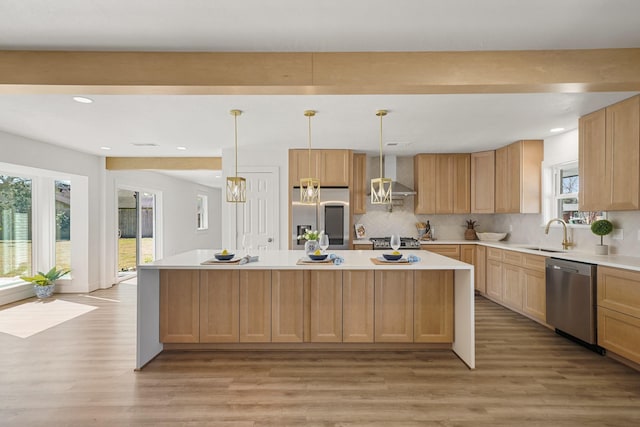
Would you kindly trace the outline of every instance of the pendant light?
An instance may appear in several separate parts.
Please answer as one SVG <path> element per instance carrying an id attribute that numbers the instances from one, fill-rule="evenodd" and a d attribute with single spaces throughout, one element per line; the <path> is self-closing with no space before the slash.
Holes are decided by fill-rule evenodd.
<path id="1" fill-rule="evenodd" d="M 226 196 L 227 202 L 238 203 L 242 203 L 246 202 L 246 182 L 245 178 L 238 176 L 238 166 L 237 168 L 238 159 L 237 124 L 237 117 L 243 112 L 235 109 L 230 111 L 230 114 L 234 116 L 235 146 L 235 176 L 227 177 L 226 184 Z"/>
<path id="2" fill-rule="evenodd" d="M 309 177 L 300 179 L 300 202 L 304 204 L 315 204 L 319 203 L 320 195 L 320 184 L 319 179 Z M 303 113 L 308 119 L 308 164 L 309 176 L 311 176 L 311 118 L 315 116 L 316 112 L 312 110 L 307 110 Z"/>
<path id="3" fill-rule="evenodd" d="M 382 118 L 387 114 L 387 110 L 377 110 L 376 116 L 380 117 L 380 177 L 371 179 L 371 204 L 391 204 L 392 202 L 391 194 L 392 190 L 392 180 L 389 178 L 384 178 L 383 173 L 382 132 Z"/>

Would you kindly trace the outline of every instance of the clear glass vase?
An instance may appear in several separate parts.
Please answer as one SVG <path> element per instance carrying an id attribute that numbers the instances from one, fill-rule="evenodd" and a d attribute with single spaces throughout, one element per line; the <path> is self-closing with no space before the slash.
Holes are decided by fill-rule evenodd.
<path id="1" fill-rule="evenodd" d="M 305 251 L 306 255 L 313 254 L 315 251 L 320 249 L 320 246 L 317 240 L 307 240 L 305 243 Z"/>

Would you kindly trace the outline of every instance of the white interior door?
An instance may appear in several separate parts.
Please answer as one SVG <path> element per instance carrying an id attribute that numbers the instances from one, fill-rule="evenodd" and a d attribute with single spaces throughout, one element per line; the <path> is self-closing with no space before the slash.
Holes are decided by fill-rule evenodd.
<path id="1" fill-rule="evenodd" d="M 236 248 L 242 248 L 242 238 L 244 234 L 249 234 L 251 239 L 251 245 L 254 250 L 275 249 L 279 248 L 279 209 L 278 172 L 277 168 L 266 168 L 262 170 L 238 173 L 246 179 L 246 203 L 238 203 L 233 206 L 236 210 L 235 215 L 237 227 L 236 240 Z"/>

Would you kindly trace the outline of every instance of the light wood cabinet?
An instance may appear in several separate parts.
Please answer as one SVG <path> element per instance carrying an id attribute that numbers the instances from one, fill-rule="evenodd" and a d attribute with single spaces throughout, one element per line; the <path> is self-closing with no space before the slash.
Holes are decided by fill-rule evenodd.
<path id="1" fill-rule="evenodd" d="M 471 192 L 470 196 L 471 204 L 470 213 L 495 213 L 495 150 L 488 151 L 472 153 L 470 158 L 471 164 Z"/>
<path id="2" fill-rule="evenodd" d="M 372 250 L 373 248 L 373 244 L 354 244 L 353 246 L 354 250 Z"/>
<path id="3" fill-rule="evenodd" d="M 240 321 L 239 325 L 240 333 L 240 342 L 271 342 L 271 270 L 246 270 L 239 273 L 240 302 L 239 305 Z"/>
<path id="4" fill-rule="evenodd" d="M 342 342 L 342 271 L 328 271 L 310 270 L 310 292 L 311 296 L 310 301 L 310 338 L 311 342 Z"/>
<path id="5" fill-rule="evenodd" d="M 425 271 L 415 271 L 414 278 L 415 293 L 414 302 L 414 342 L 444 343 L 453 342 L 453 325 L 454 321 L 453 312 L 453 270 L 435 270 Z"/>
<path id="6" fill-rule="evenodd" d="M 460 261 L 460 245 L 450 244 L 428 244 L 424 245 L 421 245 L 421 249 L 432 252 L 455 259 Z"/>
<path id="7" fill-rule="evenodd" d="M 486 246 L 476 245 L 475 264 L 475 281 L 474 286 L 476 290 L 482 294 L 486 294 L 486 283 L 487 279 L 486 274 Z"/>
<path id="8" fill-rule="evenodd" d="M 309 169 L 309 150 L 301 149 L 291 149 L 289 152 L 289 180 L 290 186 L 299 186 L 300 179 L 310 177 L 315 177 L 319 179 L 321 187 L 349 187 L 351 172 L 351 154 L 350 150 L 333 150 L 329 149 L 315 150 L 311 150 L 311 172 Z"/>
<path id="9" fill-rule="evenodd" d="M 347 270 L 343 272 L 343 307 L 342 311 L 343 315 L 343 342 L 356 342 L 360 343 L 365 342 L 369 343 L 374 342 L 374 274 L 372 270 L 361 270 L 353 271 Z"/>
<path id="10" fill-rule="evenodd" d="M 502 262 L 494 259 L 487 258 L 486 265 L 486 294 L 493 299 L 497 301 L 502 301 L 503 294 L 502 275 Z"/>
<path id="11" fill-rule="evenodd" d="M 521 279 L 523 282 L 523 287 L 524 297 L 522 310 L 527 314 L 543 323 L 546 323 L 546 280 L 544 267 L 542 270 L 534 270 L 523 268 Z"/>
<path id="12" fill-rule="evenodd" d="M 459 260 L 469 264 L 475 265 L 476 249 L 475 245 L 464 244 L 459 246 L 460 253 Z"/>
<path id="13" fill-rule="evenodd" d="M 303 342 L 304 300 L 303 290 L 304 288 L 304 272 L 295 270 L 276 270 L 272 271 L 271 304 L 271 342 Z"/>
<path id="14" fill-rule="evenodd" d="M 541 166 L 543 158 L 543 140 L 522 140 L 496 150 L 495 155 L 495 213 L 539 213 L 541 206 Z"/>
<path id="15" fill-rule="evenodd" d="M 503 291 L 501 301 L 507 306 L 518 310 L 522 310 L 523 304 L 523 287 L 520 278 L 521 270 L 519 266 L 503 263 L 502 268 L 502 287 Z"/>
<path id="16" fill-rule="evenodd" d="M 239 272 L 235 270 L 202 270 L 200 274 L 200 334 L 199 341 L 203 343 L 226 343 L 239 341 Z"/>
<path id="17" fill-rule="evenodd" d="M 605 109 L 597 111 L 581 118 L 579 124 L 579 169 L 581 184 L 579 201 L 581 210 L 640 210 L 640 95 L 628 99 L 609 106 Z"/>
<path id="18" fill-rule="evenodd" d="M 194 343 L 199 341 L 199 279 L 197 271 L 185 270 L 160 270 L 160 341 L 166 343 Z"/>
<path id="19" fill-rule="evenodd" d="M 366 213 L 366 197 L 368 185 L 366 178 L 366 154 L 362 153 L 353 153 L 353 175 L 351 191 L 352 199 L 352 205 L 351 209 L 352 213 L 357 215 Z"/>
<path id="20" fill-rule="evenodd" d="M 414 310 L 413 302 L 414 294 L 414 271 L 375 270 L 375 324 L 375 342 L 413 342 L 414 336 L 413 332 Z"/>
<path id="21" fill-rule="evenodd" d="M 597 293 L 598 331 L 598 344 L 606 349 L 632 361 L 640 364 L 640 272 L 599 266 L 598 271 Z"/>
<path id="22" fill-rule="evenodd" d="M 414 212 L 418 214 L 437 214 L 470 213 L 470 154 L 417 154 L 414 159 L 414 185 L 417 195 L 414 204 Z"/>

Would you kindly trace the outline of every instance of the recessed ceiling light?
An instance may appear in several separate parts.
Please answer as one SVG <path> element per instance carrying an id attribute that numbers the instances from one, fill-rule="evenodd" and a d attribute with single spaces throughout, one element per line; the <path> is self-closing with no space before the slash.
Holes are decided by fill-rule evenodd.
<path id="1" fill-rule="evenodd" d="M 178 150 L 187 150 L 187 148 L 183 146 L 179 146 L 175 148 Z"/>
<path id="2" fill-rule="evenodd" d="M 79 96 L 75 96 L 74 95 L 73 100 L 80 103 L 89 104 L 95 102 L 91 99 L 86 97 Z"/>
<path id="3" fill-rule="evenodd" d="M 101 146 L 100 149 L 103 150 L 111 150 L 111 147 L 103 146 Z"/>
<path id="4" fill-rule="evenodd" d="M 565 130 L 565 128 L 561 127 L 557 127 L 559 128 L 554 128 L 550 129 L 550 132 L 556 133 L 554 132 L 560 132 Z"/>

